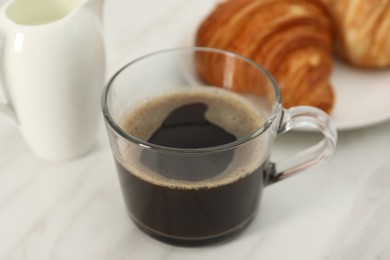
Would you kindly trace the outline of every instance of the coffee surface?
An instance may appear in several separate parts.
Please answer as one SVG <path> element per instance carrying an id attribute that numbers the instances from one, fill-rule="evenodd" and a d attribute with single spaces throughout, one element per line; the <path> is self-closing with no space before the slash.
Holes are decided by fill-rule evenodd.
<path id="1" fill-rule="evenodd" d="M 128 133 L 142 140 L 147 141 L 173 111 L 178 108 L 189 104 L 200 103 L 208 107 L 204 114 L 205 119 L 209 122 L 222 128 L 231 133 L 237 138 L 241 138 L 247 135 L 253 134 L 264 122 L 263 114 L 249 101 L 235 93 L 226 90 L 213 88 L 205 88 L 199 89 L 195 88 L 190 90 L 171 92 L 160 94 L 136 104 L 127 111 L 121 119 L 120 126 Z"/>
<path id="2" fill-rule="evenodd" d="M 223 89 L 207 88 L 198 89 L 194 88 L 186 91 L 178 91 L 162 94 L 143 101 L 129 108 L 122 118 L 120 126 L 131 135 L 144 141 L 149 141 L 158 130 L 175 110 L 195 105 L 199 105 L 207 108 L 201 119 L 221 129 L 232 138 L 228 140 L 223 140 L 220 144 L 249 136 L 255 133 L 264 123 L 264 118 L 260 111 L 249 101 L 239 95 Z M 203 166 L 195 163 L 195 159 L 182 155 L 180 160 L 189 162 L 193 161 L 195 165 L 189 166 L 174 164 L 173 167 L 182 169 L 181 173 L 173 173 L 168 170 L 161 169 L 159 161 L 151 159 L 145 161 L 145 157 L 162 156 L 168 157 L 175 156 L 169 153 L 158 154 L 152 150 L 146 155 L 138 145 L 129 145 L 126 151 L 125 159 L 121 163 L 128 171 L 146 181 L 159 185 L 184 189 L 194 189 L 205 186 L 209 187 L 216 186 L 232 182 L 253 171 L 264 161 L 265 154 L 260 140 L 251 143 L 251 150 L 247 147 L 238 152 L 232 150 L 218 155 L 209 154 L 208 157 L 225 162 L 218 163 L 216 168 L 220 168 L 222 172 L 216 169 L 207 177 L 207 172 L 198 173 L 205 168 L 213 169 L 213 160 L 202 160 L 203 156 L 198 157 Z M 196 135 L 187 136 L 181 136 L 189 142 L 196 140 Z M 195 171 L 199 171 L 195 174 L 191 174 L 187 179 L 185 171 Z M 211 143 L 207 146 L 207 140 L 201 147 L 211 147 L 216 145 Z M 193 180 L 199 180 L 195 184 Z M 166 142 L 164 146 L 169 146 Z M 172 166 L 167 165 L 168 169 Z M 183 176 L 176 176 L 182 174 Z"/>

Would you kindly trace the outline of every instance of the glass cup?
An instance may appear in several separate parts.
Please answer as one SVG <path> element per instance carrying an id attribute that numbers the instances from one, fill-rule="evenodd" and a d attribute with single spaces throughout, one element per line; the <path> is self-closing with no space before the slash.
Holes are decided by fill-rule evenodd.
<path id="1" fill-rule="evenodd" d="M 119 70 L 111 79 L 104 90 L 102 98 L 102 108 L 109 138 L 129 216 L 138 227 L 149 235 L 169 243 L 188 245 L 204 244 L 228 237 L 243 229 L 255 216 L 263 188 L 293 175 L 309 167 L 326 161 L 332 154 L 336 145 L 337 133 L 332 122 L 326 113 L 314 107 L 304 106 L 283 109 L 281 96 L 276 82 L 264 68 L 249 59 L 233 53 L 209 48 L 196 47 L 160 51 L 146 55 L 131 62 Z M 237 102 L 239 110 L 243 107 L 248 108 L 232 116 L 236 111 L 219 108 L 221 118 L 239 129 L 248 122 L 246 113 L 251 113 L 257 125 L 249 132 L 237 136 L 237 139 L 220 145 L 191 148 L 176 148 L 153 143 L 130 132 L 128 128 L 142 128 L 145 120 L 149 122 L 160 116 L 161 109 L 152 108 L 143 116 L 137 109 L 150 106 L 155 99 L 173 98 L 165 103 L 185 102 L 187 93 L 203 93 L 210 94 L 203 96 L 212 100 L 210 104 L 218 103 L 220 98 L 227 97 Z M 297 128 L 323 133 L 323 140 L 277 164 L 269 160 L 275 138 L 279 135 Z M 200 137 L 201 131 L 184 135 L 184 140 L 194 140 Z M 198 99 L 202 99 L 202 95 L 198 95 Z"/>

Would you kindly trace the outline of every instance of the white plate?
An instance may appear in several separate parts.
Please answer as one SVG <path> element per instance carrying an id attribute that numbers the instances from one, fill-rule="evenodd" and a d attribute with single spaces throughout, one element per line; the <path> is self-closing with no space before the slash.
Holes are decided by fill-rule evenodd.
<path id="1" fill-rule="evenodd" d="M 353 67 L 339 60 L 335 59 L 331 81 L 335 91 L 336 97 L 334 110 L 331 116 L 333 119 L 338 130 L 348 130 L 365 127 L 385 121 L 390 120 L 390 69 L 384 70 L 364 70 Z"/>

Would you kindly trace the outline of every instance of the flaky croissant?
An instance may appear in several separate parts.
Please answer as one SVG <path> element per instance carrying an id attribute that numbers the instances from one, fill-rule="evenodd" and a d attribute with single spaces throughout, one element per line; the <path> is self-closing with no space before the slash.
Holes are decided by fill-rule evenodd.
<path id="1" fill-rule="evenodd" d="M 326 9 L 320 0 L 229 0 L 217 6 L 211 14 L 201 23 L 196 35 L 196 45 L 223 49 L 246 56 L 265 67 L 275 78 L 279 85 L 282 94 L 283 106 L 288 107 L 299 105 L 308 105 L 315 106 L 329 113 L 332 109 L 334 104 L 334 93 L 329 82 L 332 65 L 332 49 L 333 31 L 332 22 Z M 213 84 L 213 75 L 219 64 L 206 64 L 201 65 L 206 68 L 202 69 L 200 74 L 208 82 Z M 250 88 L 251 83 L 247 81 L 246 88 Z M 243 84 L 238 84 L 237 88 L 243 88 Z"/>
<path id="2" fill-rule="evenodd" d="M 336 49 L 345 59 L 351 63 L 360 67 L 364 67 L 381 68 L 390 66 L 390 0 L 328 0 L 328 5 L 336 24 L 337 34 Z"/>

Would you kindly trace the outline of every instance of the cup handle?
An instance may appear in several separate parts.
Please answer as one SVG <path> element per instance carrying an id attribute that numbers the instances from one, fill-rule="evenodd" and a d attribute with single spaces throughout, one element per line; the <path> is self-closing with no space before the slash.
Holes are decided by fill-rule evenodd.
<path id="1" fill-rule="evenodd" d="M 5 99 L 5 102 L 3 103 L 0 102 L 0 111 L 8 116 L 14 121 L 16 122 L 17 120 L 16 114 L 13 108 L 10 97 L 7 87 L 4 70 L 4 63 L 5 43 L 5 39 L 4 34 L 3 34 L 0 29 L 0 92 L 1 90 Z"/>
<path id="2" fill-rule="evenodd" d="M 310 106 L 299 106 L 284 110 L 280 125 L 278 131 L 278 135 L 282 134 L 294 129 L 303 129 L 322 133 L 324 137 L 320 142 L 288 158 L 276 163 L 272 163 L 268 175 L 268 184 L 274 183 L 292 176 L 309 167 L 323 163 L 329 159 L 335 150 L 337 139 L 337 132 L 335 127 L 329 116 L 321 110 Z"/>

